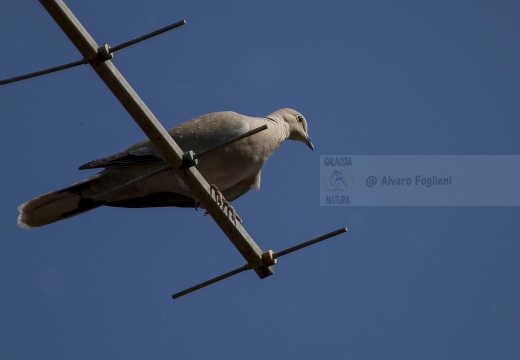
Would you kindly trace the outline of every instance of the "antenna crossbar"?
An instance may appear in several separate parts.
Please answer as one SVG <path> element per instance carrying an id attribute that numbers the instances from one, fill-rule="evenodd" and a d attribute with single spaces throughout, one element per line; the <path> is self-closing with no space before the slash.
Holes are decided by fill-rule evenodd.
<path id="1" fill-rule="evenodd" d="M 99 52 L 94 58 L 87 59 L 87 58 L 62 65 L 38 71 L 10 78 L 4 80 L 0 80 L 0 85 L 5 85 L 16 82 L 40 76 L 63 70 L 78 66 L 87 64 L 91 61 L 96 61 L 99 56 Z M 138 43 L 179 27 L 186 24 L 185 19 L 172 24 L 129 41 L 123 43 L 112 47 L 107 45 L 107 52 L 103 57 L 111 58 L 113 53 L 117 51 Z"/>
<path id="2" fill-rule="evenodd" d="M 348 231 L 346 226 L 335 231 L 326 234 L 276 253 L 270 250 L 263 253 L 262 257 L 265 263 L 273 265 L 276 264 L 276 259 L 283 256 L 325 240 Z M 249 270 L 252 268 L 249 263 L 238 268 L 216 277 L 172 295 L 173 300 L 195 291 L 245 271 Z"/>

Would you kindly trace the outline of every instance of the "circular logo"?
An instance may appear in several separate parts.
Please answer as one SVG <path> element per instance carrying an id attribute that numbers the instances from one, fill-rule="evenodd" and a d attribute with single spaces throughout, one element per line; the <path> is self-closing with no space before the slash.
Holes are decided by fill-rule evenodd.
<path id="1" fill-rule="evenodd" d="M 343 169 L 336 169 L 330 171 L 325 174 L 322 180 L 323 185 L 326 190 L 331 193 L 336 194 L 340 194 L 345 193 L 352 188 L 353 184 L 353 178 L 351 174 L 347 171 Z"/>

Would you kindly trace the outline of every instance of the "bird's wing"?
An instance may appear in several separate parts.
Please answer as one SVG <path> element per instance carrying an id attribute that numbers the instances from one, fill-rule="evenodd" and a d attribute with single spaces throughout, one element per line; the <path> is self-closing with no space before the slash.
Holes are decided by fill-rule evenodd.
<path id="1" fill-rule="evenodd" d="M 187 151 L 191 150 L 196 153 L 210 148 L 244 133 L 249 130 L 249 125 L 245 116 L 232 112 L 219 112 L 202 116 L 183 123 L 169 130 L 169 133 L 183 151 Z M 148 164 L 160 162 L 164 162 L 162 155 L 149 140 L 145 140 L 125 150 L 114 155 L 89 162 L 80 166 L 79 170 L 99 168 L 117 168 Z"/>

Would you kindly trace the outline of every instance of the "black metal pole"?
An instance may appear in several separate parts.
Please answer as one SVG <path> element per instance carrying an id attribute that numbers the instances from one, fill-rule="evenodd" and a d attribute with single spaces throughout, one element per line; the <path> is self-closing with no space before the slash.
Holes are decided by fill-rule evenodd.
<path id="1" fill-rule="evenodd" d="M 148 39 L 152 37 L 156 36 L 173 29 L 177 28 L 186 24 L 186 20 L 182 20 L 175 23 L 157 30 L 139 37 L 110 48 L 111 53 L 122 49 L 129 46 L 133 45 L 137 43 Z"/>
<path id="2" fill-rule="evenodd" d="M 348 231 L 349 230 L 345 227 L 344 227 L 337 230 L 321 236 L 303 243 L 289 248 L 276 253 L 273 256 L 275 259 L 301 249 L 317 243 L 332 237 L 343 233 Z"/>
<path id="3" fill-rule="evenodd" d="M 251 268 L 249 264 L 246 264 L 246 265 L 226 273 L 204 282 L 174 294 L 172 296 L 173 299 L 176 299 L 187 294 L 195 291 L 202 288 L 235 275 L 244 271 L 250 270 Z"/>

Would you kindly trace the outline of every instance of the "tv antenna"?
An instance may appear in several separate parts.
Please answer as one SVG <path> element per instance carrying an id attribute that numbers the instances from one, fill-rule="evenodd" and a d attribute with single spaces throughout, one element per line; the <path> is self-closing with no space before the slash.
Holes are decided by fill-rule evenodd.
<path id="1" fill-rule="evenodd" d="M 271 250 L 263 252 L 242 226 L 235 213 L 219 199 L 219 196 L 202 176 L 196 167 L 198 157 L 219 148 L 268 128 L 264 126 L 252 130 L 213 148 L 202 151 L 197 154 L 192 151 L 183 152 L 166 130 L 117 69 L 111 61 L 115 52 L 122 49 L 184 25 L 186 21 L 182 20 L 160 29 L 113 47 L 106 44 L 99 46 L 62 0 L 39 0 L 47 11 L 83 56 L 81 60 L 0 81 L 0 86 L 85 64 L 89 64 L 105 83 L 138 125 L 162 154 L 169 165 L 122 185 L 126 187 L 158 172 L 172 169 L 177 173 L 200 203 L 246 260 L 246 265 L 172 295 L 174 299 L 247 270 L 254 270 L 261 279 L 274 274 L 273 267 L 280 257 L 348 231 L 345 227 L 276 253 Z"/>

